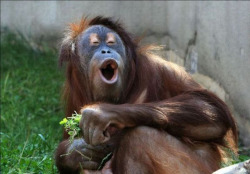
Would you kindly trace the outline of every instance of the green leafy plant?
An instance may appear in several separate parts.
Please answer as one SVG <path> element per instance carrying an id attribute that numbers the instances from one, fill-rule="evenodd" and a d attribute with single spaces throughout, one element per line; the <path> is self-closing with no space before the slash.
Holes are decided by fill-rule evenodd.
<path id="1" fill-rule="evenodd" d="M 58 124 L 63 125 L 64 125 L 65 130 L 67 131 L 70 136 L 69 139 L 71 143 L 73 141 L 75 137 L 79 137 L 80 135 L 80 130 L 79 125 L 81 117 L 80 113 L 79 115 L 75 110 L 75 112 L 71 117 L 65 118 Z"/>
<path id="2" fill-rule="evenodd" d="M 70 136 L 69 139 L 69 141 L 72 143 L 74 139 L 75 138 L 81 136 L 79 125 L 81 118 L 82 115 L 78 114 L 75 110 L 75 113 L 70 117 L 65 118 L 59 122 L 60 125 L 64 125 L 64 127 Z M 99 165 L 98 169 L 99 171 L 112 156 L 113 153 L 111 152 L 104 157 Z M 66 155 L 68 155 L 67 153 Z"/>

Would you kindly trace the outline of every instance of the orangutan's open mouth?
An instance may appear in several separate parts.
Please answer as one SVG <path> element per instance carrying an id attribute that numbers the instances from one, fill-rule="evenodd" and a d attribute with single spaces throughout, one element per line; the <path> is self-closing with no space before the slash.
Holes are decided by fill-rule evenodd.
<path id="1" fill-rule="evenodd" d="M 112 84 L 116 82 L 118 78 L 118 65 L 116 61 L 112 59 L 107 59 L 109 60 L 105 60 L 102 64 L 100 68 L 100 74 L 101 78 L 105 83 Z"/>

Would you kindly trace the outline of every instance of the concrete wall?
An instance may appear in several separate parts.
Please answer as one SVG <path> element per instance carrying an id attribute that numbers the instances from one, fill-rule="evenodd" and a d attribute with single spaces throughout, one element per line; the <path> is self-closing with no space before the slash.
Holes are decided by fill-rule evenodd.
<path id="1" fill-rule="evenodd" d="M 194 46 L 198 53 L 198 71 L 211 77 L 221 84 L 229 95 L 235 107 L 239 113 L 238 123 L 246 145 L 250 145 L 250 130 L 246 126 L 250 126 L 250 31 L 250 2 L 215 2 L 217 1 L 209 2 L 199 1 L 191 2 L 156 2 L 150 1 L 146 2 L 134 1 L 82 1 L 41 1 L 37 2 L 33 1 L 1 1 L 1 26 L 7 26 L 12 29 L 17 29 L 29 37 L 44 36 L 50 38 L 57 39 L 61 37 L 67 23 L 79 20 L 82 15 L 91 15 L 89 16 L 101 15 L 112 16 L 116 18 L 120 18 L 126 26 L 128 30 L 136 34 L 140 34 L 145 30 L 151 38 L 149 40 L 162 44 L 166 44 L 178 52 L 181 57 L 185 57 L 185 53 L 189 46 Z"/>

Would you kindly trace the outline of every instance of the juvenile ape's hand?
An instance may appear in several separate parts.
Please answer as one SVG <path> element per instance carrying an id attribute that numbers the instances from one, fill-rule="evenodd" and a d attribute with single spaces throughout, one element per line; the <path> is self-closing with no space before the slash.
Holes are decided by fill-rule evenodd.
<path id="1" fill-rule="evenodd" d="M 63 146 L 68 146 L 67 150 L 65 151 L 68 153 L 60 155 L 61 161 L 68 167 L 66 168 L 79 169 L 96 170 L 97 170 L 101 163 L 103 158 L 107 156 L 107 154 L 111 152 L 112 151 L 112 147 L 106 144 L 95 146 L 88 144 L 82 139 L 78 139 L 74 139 L 71 145 L 68 140 L 63 141 L 60 145 Z"/>

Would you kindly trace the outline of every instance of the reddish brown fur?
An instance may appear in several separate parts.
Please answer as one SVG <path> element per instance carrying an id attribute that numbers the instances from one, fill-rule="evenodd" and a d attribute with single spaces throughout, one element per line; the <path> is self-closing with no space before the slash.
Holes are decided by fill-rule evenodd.
<path id="1" fill-rule="evenodd" d="M 115 151 L 115 156 L 113 160 L 112 167 L 114 173 L 130 173 L 139 169 L 138 167 L 147 167 L 144 171 L 155 173 L 170 173 L 182 163 L 185 167 L 179 167 L 184 170 L 189 166 L 188 171 L 194 170 L 198 173 L 210 173 L 218 168 L 222 159 L 221 147 L 230 147 L 235 153 L 237 150 L 237 132 L 235 123 L 226 105 L 216 96 L 203 88 L 191 79 L 191 77 L 182 69 L 176 65 L 166 61 L 150 53 L 151 47 L 140 47 L 122 27 L 118 22 L 114 22 L 108 18 L 97 17 L 91 20 L 84 19 L 78 24 L 72 24 L 70 32 L 63 43 L 60 58 L 60 62 L 68 61 L 67 76 L 64 93 L 66 102 L 66 116 L 70 116 L 75 111 L 79 111 L 83 106 L 92 104 L 98 102 L 93 100 L 87 77 L 82 74 L 76 54 L 70 53 L 70 46 L 85 29 L 92 25 L 103 25 L 115 31 L 122 39 L 126 48 L 127 57 L 130 67 L 126 88 L 122 96 L 116 104 L 119 105 L 104 104 L 103 108 L 109 111 L 119 112 L 120 115 L 128 115 L 132 117 L 137 126 L 144 125 L 158 129 L 147 128 L 139 129 L 129 129 L 124 135 L 123 139 L 119 140 L 118 146 Z M 211 125 L 218 126 L 219 135 L 216 137 L 205 136 L 207 125 Z M 136 110 L 141 111 L 138 115 L 145 113 L 145 115 L 156 115 L 156 117 L 149 117 L 145 122 L 145 118 L 132 114 L 132 104 Z M 137 159 L 137 163 L 126 165 L 126 160 L 132 158 Z M 168 155 L 177 160 L 167 167 Z M 194 129 L 197 126 L 204 127 L 204 138 L 198 130 Z M 138 104 L 138 99 L 146 88 L 147 93 Z M 171 136 L 172 141 L 163 142 L 165 137 Z M 205 153 L 205 158 L 199 156 L 200 152 Z M 143 152 L 140 151 L 143 145 L 140 141 L 145 143 Z M 148 143 L 153 143 L 155 147 L 147 146 Z M 67 132 L 63 138 L 68 138 Z M 154 134 L 152 142 L 150 138 Z M 132 137 L 140 137 L 140 140 Z M 167 113 L 167 118 L 163 113 Z M 192 129 L 193 131 L 185 130 Z"/>
<path id="2" fill-rule="evenodd" d="M 86 29 L 89 25 L 89 20 L 88 22 L 87 18 L 82 18 L 80 22 L 78 23 L 71 23 L 70 26 L 70 31 L 69 35 L 70 35 L 72 39 L 74 39 Z"/>

